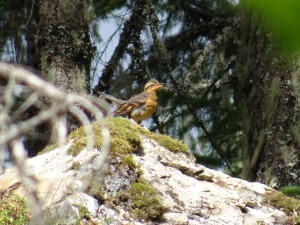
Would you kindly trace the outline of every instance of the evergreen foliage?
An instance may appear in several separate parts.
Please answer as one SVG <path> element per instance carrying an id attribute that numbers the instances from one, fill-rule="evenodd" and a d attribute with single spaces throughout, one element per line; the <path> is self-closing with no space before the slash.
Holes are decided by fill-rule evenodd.
<path id="1" fill-rule="evenodd" d="M 91 72 L 93 86 L 91 91 L 95 94 L 99 91 L 103 91 L 123 99 L 127 99 L 135 93 L 139 93 L 144 83 L 152 77 L 165 83 L 165 88 L 158 93 L 160 106 L 157 115 L 153 117 L 150 129 L 179 139 L 189 146 L 199 162 L 213 168 L 218 168 L 239 176 L 244 155 L 246 132 L 250 132 L 251 115 L 247 111 L 250 104 L 257 90 L 244 88 L 246 83 L 250 84 L 250 78 L 241 73 L 241 66 L 248 66 L 247 55 L 242 60 L 240 51 L 251 53 L 251 46 L 241 46 L 241 39 L 248 39 L 265 30 L 257 28 L 257 21 L 246 31 L 241 29 L 240 25 L 243 19 L 240 15 L 243 9 L 242 4 L 249 1 L 219 0 L 168 0 L 164 1 L 136 0 L 93 0 L 90 8 L 93 14 L 90 21 L 92 38 L 96 45 L 105 45 L 104 50 L 98 51 L 94 59 L 94 66 L 104 61 L 102 72 L 96 67 Z M 37 69 L 34 59 L 31 55 L 32 45 L 32 40 L 37 34 L 35 28 L 40 19 L 36 14 L 40 1 L 16 1 L 16 4 L 11 4 L 12 1 L 1 1 L 0 29 L 6 32 L 0 32 L 0 48 L 2 52 L 2 58 L 8 58 L 12 61 L 32 66 Z M 120 39 L 109 60 L 103 60 L 109 43 L 102 43 L 100 28 L 103 21 L 110 21 L 117 24 L 118 29 L 113 35 L 120 34 Z M 278 102 L 279 91 L 282 78 L 273 79 L 270 91 L 269 112 L 264 112 L 268 118 L 273 115 Z M 259 1 L 253 1 L 253 7 L 260 7 L 262 11 L 270 3 L 255 5 Z M 277 8 L 274 3 L 274 9 L 270 8 L 270 19 Z M 258 133 L 264 135 L 266 131 L 262 129 Z M 250 98 L 242 99 L 243 94 Z M 262 149 L 265 143 L 260 143 Z"/>
<path id="2" fill-rule="evenodd" d="M 98 26 L 92 26 L 91 34 L 97 34 L 96 30 L 101 24 L 101 19 L 107 20 L 112 17 L 122 25 L 125 16 L 130 17 L 123 25 L 120 36 L 121 39 L 108 66 L 102 72 L 101 82 L 106 84 L 101 89 L 114 94 L 118 97 L 129 98 L 132 94 L 140 91 L 140 86 L 151 77 L 166 83 L 166 88 L 159 93 L 160 107 L 158 112 L 159 118 L 150 128 L 154 131 L 158 129 L 162 133 L 181 139 L 189 146 L 202 163 L 214 167 L 225 167 L 232 163 L 234 167 L 238 167 L 241 154 L 241 120 L 238 104 L 235 100 L 235 62 L 237 47 L 234 41 L 237 37 L 237 4 L 226 0 L 218 1 L 172 1 L 134 1 L 112 0 L 108 1 L 94 0 L 93 5 L 95 17 L 100 19 Z M 14 36 L 30 38 L 30 34 L 26 33 L 27 29 L 18 29 L 20 33 L 16 33 L 17 28 L 26 28 L 39 20 L 27 11 L 34 8 L 31 1 L 18 2 L 17 12 L 20 17 L 13 23 L 17 27 L 10 27 L 10 32 L 1 38 L 3 50 L 7 45 L 7 41 Z M 25 60 L 19 62 L 32 65 L 28 60 L 27 51 L 16 48 L 15 52 Z M 14 10 L 7 5 L 3 8 L 8 14 L 12 14 Z M 129 65 L 122 65 L 122 59 L 129 59 Z M 10 16 L 2 19 L 9 24 Z M 101 41 L 101 37 L 95 37 L 95 40 Z M 125 75 L 127 83 L 123 82 Z M 22 48 L 27 48 L 25 43 Z M 95 90 L 100 86 L 96 85 Z M 224 159 L 229 161 L 224 163 Z"/>

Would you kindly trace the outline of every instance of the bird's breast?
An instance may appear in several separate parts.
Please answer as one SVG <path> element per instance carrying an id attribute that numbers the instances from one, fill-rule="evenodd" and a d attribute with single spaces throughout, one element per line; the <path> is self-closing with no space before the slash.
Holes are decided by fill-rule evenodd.
<path id="1" fill-rule="evenodd" d="M 152 97 L 147 99 L 146 104 L 142 107 L 134 109 L 131 113 L 130 117 L 134 119 L 135 121 L 139 121 L 144 120 L 152 116 L 156 111 L 158 106 L 157 102 L 157 98 L 156 96 L 152 96 Z"/>

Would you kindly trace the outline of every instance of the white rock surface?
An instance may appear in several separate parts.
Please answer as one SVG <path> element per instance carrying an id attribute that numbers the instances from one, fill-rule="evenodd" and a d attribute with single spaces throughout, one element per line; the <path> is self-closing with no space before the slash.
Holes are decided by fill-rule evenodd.
<path id="1" fill-rule="evenodd" d="M 80 206 L 86 207 L 90 213 L 91 220 L 100 224 L 122 225 L 127 224 L 141 224 L 208 225 L 247 225 L 262 224 L 266 225 L 277 224 L 285 224 L 287 217 L 282 211 L 272 208 L 262 203 L 263 196 L 268 194 L 272 189 L 260 183 L 250 183 L 204 167 L 196 163 L 193 157 L 183 153 L 171 152 L 150 139 L 143 137 L 142 142 L 144 150 L 142 155 L 133 154 L 134 160 L 139 164 L 144 172 L 143 177 L 151 183 L 158 191 L 165 209 L 161 219 L 155 222 L 146 222 L 134 220 L 131 214 L 118 205 L 113 207 L 107 202 L 100 203 L 94 198 L 83 191 L 83 182 L 78 175 L 79 171 L 71 169 L 75 162 L 88 166 L 91 158 L 96 158 L 99 152 L 83 150 L 78 156 L 74 157 L 66 154 L 68 146 L 60 148 L 28 160 L 26 165 L 28 172 L 37 179 L 37 193 L 42 202 L 44 208 L 54 209 L 55 215 L 61 219 L 68 216 L 69 219 L 78 216 Z M 15 187 L 15 192 L 26 197 L 26 192 L 22 186 L 18 187 L 17 183 L 21 181 L 16 168 L 9 168 L 0 177 L 0 190 L 6 190 Z"/>

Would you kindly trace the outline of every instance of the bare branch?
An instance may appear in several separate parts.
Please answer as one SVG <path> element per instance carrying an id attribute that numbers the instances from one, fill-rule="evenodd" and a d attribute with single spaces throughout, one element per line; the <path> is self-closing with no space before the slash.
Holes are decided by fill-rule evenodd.
<path id="1" fill-rule="evenodd" d="M 109 153 L 110 140 L 109 131 L 103 119 L 109 112 L 109 105 L 101 99 L 87 95 L 81 95 L 73 93 L 65 93 L 53 85 L 41 79 L 31 72 L 19 66 L 4 63 L 0 63 L 0 77 L 5 85 L 3 93 L 0 97 L 0 149 L 2 153 L 7 149 L 11 149 L 13 159 L 28 197 L 33 218 L 32 224 L 44 224 L 41 203 L 44 199 L 39 199 L 37 193 L 37 179 L 35 174 L 32 174 L 26 164 L 27 159 L 26 152 L 22 142 L 22 137 L 38 126 L 48 121 L 54 124 L 52 131 L 52 136 L 55 136 L 60 146 L 66 144 L 67 129 L 66 127 L 67 113 L 73 115 L 78 121 L 86 129 L 87 149 L 92 150 L 94 146 L 94 133 L 93 133 L 91 117 L 99 121 L 102 128 L 102 134 L 103 145 L 100 154 L 92 159 L 91 165 L 98 172 L 103 165 Z M 34 105 L 38 104 L 40 98 L 48 100 L 40 107 L 40 111 L 33 117 L 24 119 L 20 118 L 24 112 Z M 87 187 L 92 182 L 98 182 L 93 173 L 86 173 L 87 168 L 83 165 L 78 174 L 77 178 L 84 177 Z M 15 109 L 13 108 L 15 99 L 26 91 L 30 92 L 27 99 Z M 49 190 L 54 187 L 50 184 Z M 81 189 L 86 188 L 82 185 Z M 86 177 L 86 174 L 91 177 Z"/>
<path id="2" fill-rule="evenodd" d="M 128 46 L 132 41 L 133 37 L 140 35 L 143 27 L 146 23 L 147 17 L 147 12 L 145 8 L 149 5 L 147 0 L 140 0 L 135 2 L 132 13 L 128 21 L 125 22 L 122 32 L 120 35 L 120 39 L 118 44 L 113 53 L 111 58 L 105 67 L 97 85 L 95 87 L 93 91 L 95 93 L 99 92 L 108 91 L 110 87 L 110 81 L 113 76 L 113 72 L 118 64 L 118 63 L 123 56 Z"/>

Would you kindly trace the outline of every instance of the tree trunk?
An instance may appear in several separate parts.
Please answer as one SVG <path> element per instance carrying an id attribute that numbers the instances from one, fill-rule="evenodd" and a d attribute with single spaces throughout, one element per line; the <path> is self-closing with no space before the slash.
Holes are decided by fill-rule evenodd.
<path id="1" fill-rule="evenodd" d="M 33 25 L 31 31 L 36 33 L 31 34 L 28 39 L 28 49 L 31 56 L 28 60 L 30 65 L 41 71 L 42 76 L 47 80 L 52 82 L 63 91 L 67 92 L 90 93 L 90 67 L 94 49 L 91 43 L 89 35 L 89 27 L 88 0 L 40 0 L 39 8 L 37 8 L 34 15 L 38 25 L 36 30 Z M 51 134 L 52 127 L 55 119 L 53 121 L 40 125 L 31 135 L 26 137 L 25 143 L 29 156 L 33 156 L 47 144 L 56 140 L 55 132 Z M 31 107 L 28 117 L 34 116 L 41 110 L 37 107 Z M 75 121 L 72 117 L 68 116 L 67 125 L 69 132 L 73 126 Z M 45 104 L 51 104 L 42 99 Z"/>
<path id="2" fill-rule="evenodd" d="M 40 21 L 39 28 L 40 32 L 39 36 L 40 40 L 40 45 L 41 71 L 47 76 L 46 78 L 65 91 L 69 91 L 83 93 L 90 93 L 90 76 L 89 78 L 91 60 L 93 53 L 93 47 L 89 37 L 88 14 L 88 0 L 41 0 L 40 7 Z"/>
<path id="3" fill-rule="evenodd" d="M 296 137 L 299 136 L 299 118 L 297 118 L 298 105 L 294 93 L 294 89 L 292 80 L 291 65 L 287 63 L 279 52 L 273 39 L 275 35 L 266 35 L 266 31 L 263 27 L 261 18 L 257 14 L 245 9 L 241 18 L 241 34 L 240 65 L 241 72 L 240 79 L 240 101 L 243 111 L 244 153 L 244 166 L 242 174 L 244 178 L 253 181 L 258 181 L 274 187 L 279 187 L 289 185 L 299 185 L 300 169 L 300 151 L 299 144 Z"/>

